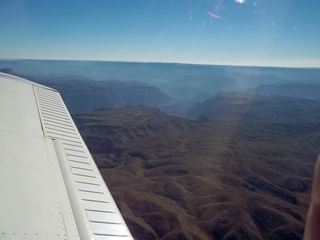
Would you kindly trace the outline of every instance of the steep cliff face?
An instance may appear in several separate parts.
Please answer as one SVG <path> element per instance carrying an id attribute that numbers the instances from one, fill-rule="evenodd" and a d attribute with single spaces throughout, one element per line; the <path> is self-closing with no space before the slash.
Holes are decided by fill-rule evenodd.
<path id="1" fill-rule="evenodd" d="M 78 114 L 74 117 L 85 140 L 90 148 L 105 180 L 112 192 L 134 236 L 138 239 L 301 239 L 303 231 L 308 202 L 314 162 L 320 148 L 320 121 L 319 108 L 315 102 L 289 98 L 253 97 L 238 95 L 221 95 L 220 104 L 223 111 L 215 115 L 207 115 L 206 121 L 195 121 L 166 115 L 153 108 L 129 107 L 118 109 L 97 111 L 86 114 Z M 233 108 L 236 101 L 238 108 Z M 294 114 L 300 117 L 293 118 Z"/>
<path id="2" fill-rule="evenodd" d="M 84 89 L 71 88 L 69 89 L 61 89 L 61 94 L 63 98 L 71 112 L 79 112 L 88 111 L 100 108 L 115 108 L 124 107 L 129 105 L 136 106 L 160 106 L 168 104 L 170 101 L 170 97 L 163 93 L 157 88 L 152 86 L 140 85 L 133 84 L 120 82 L 112 82 L 106 83 L 101 82 L 97 85 L 90 83 L 88 87 Z"/>
<path id="3" fill-rule="evenodd" d="M 187 116 L 193 119 L 198 119 L 201 115 L 216 116 L 227 116 L 242 115 L 247 112 L 249 106 L 253 99 L 257 97 L 257 95 L 250 94 L 244 93 L 231 93 L 219 92 L 213 97 L 203 102 L 196 103 L 187 111 Z"/>
<path id="4" fill-rule="evenodd" d="M 195 103 L 189 110 L 187 114 L 190 118 L 197 119 L 202 115 L 213 116 L 231 116 L 248 117 L 252 116 L 258 118 L 268 117 L 269 118 L 276 118 L 280 117 L 289 118 L 289 117 L 301 119 L 311 115 L 314 119 L 320 117 L 319 112 L 316 108 L 320 106 L 318 102 L 311 100 L 275 95 L 266 96 L 246 93 L 230 93 L 220 92 L 213 97 L 201 103 Z"/>
<path id="5" fill-rule="evenodd" d="M 307 81 L 305 82 L 301 82 L 283 83 L 264 85 L 259 86 L 255 88 L 250 89 L 249 92 L 265 95 L 280 95 L 285 96 L 298 97 L 307 99 L 311 99 L 315 100 L 320 98 L 320 86 L 318 82 L 316 81 Z"/>
<path id="6" fill-rule="evenodd" d="M 124 107 L 129 105 L 136 106 L 148 106 L 161 107 L 171 103 L 171 98 L 162 92 L 158 88 L 133 81 L 129 82 L 115 81 L 104 81 L 82 80 L 77 80 L 76 76 L 74 78 L 68 76 L 67 80 L 60 77 L 58 78 L 51 78 L 47 79 L 39 78 L 33 79 L 45 85 L 58 90 L 71 113 L 90 111 L 101 108 L 115 108 Z"/>
<path id="7" fill-rule="evenodd" d="M 15 74 L 11 68 L 2 68 L 1 67 L 0 72 L 8 74 L 15 75 Z"/>

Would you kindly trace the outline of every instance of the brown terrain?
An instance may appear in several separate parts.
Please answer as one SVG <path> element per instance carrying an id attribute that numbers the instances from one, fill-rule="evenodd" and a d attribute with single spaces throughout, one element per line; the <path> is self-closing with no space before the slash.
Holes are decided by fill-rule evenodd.
<path id="1" fill-rule="evenodd" d="M 197 121 L 166 115 L 155 108 L 147 107 L 128 107 L 120 109 L 100 110 L 73 116 L 83 137 L 87 144 L 134 237 L 138 239 L 229 239 L 302 239 L 315 160 L 320 146 L 320 106 L 315 101 L 281 97 L 266 97 L 243 94 L 221 94 L 197 107 L 202 109 L 202 113 Z"/>

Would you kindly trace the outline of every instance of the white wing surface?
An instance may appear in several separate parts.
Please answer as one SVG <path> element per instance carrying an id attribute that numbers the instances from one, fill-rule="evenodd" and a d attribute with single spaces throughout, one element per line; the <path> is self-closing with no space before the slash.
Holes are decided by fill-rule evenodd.
<path id="1" fill-rule="evenodd" d="M 71 239 L 122 240 L 133 239 L 113 199 L 100 174 L 67 109 L 59 93 L 55 90 L 18 77 L 0 73 L 0 183 L 0 239 L 42 239 Z"/>

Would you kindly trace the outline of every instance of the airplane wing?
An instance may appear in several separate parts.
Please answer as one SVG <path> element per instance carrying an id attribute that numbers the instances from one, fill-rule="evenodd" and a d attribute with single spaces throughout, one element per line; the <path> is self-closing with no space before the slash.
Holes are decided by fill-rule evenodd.
<path id="1" fill-rule="evenodd" d="M 124 240 L 133 239 L 116 205 L 72 119 L 59 93 L 55 90 L 15 76 L 0 73 L 0 200 L 0 239 L 23 239 L 42 240 L 47 239 L 62 240 L 78 239 L 85 240 L 89 239 L 104 240 Z"/>

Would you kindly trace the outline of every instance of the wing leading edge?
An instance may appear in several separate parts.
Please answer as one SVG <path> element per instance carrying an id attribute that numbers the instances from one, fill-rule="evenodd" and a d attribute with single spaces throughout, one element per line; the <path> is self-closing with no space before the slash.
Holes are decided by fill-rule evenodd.
<path id="1" fill-rule="evenodd" d="M 98 240 L 107 239 L 113 240 L 118 239 L 124 240 L 133 239 L 114 201 L 74 123 L 60 95 L 56 90 L 10 75 L 0 73 L 0 105 L 1 109 L 0 128 L 0 188 L 1 196 L 0 217 L 0 239 L 94 239 Z"/>

